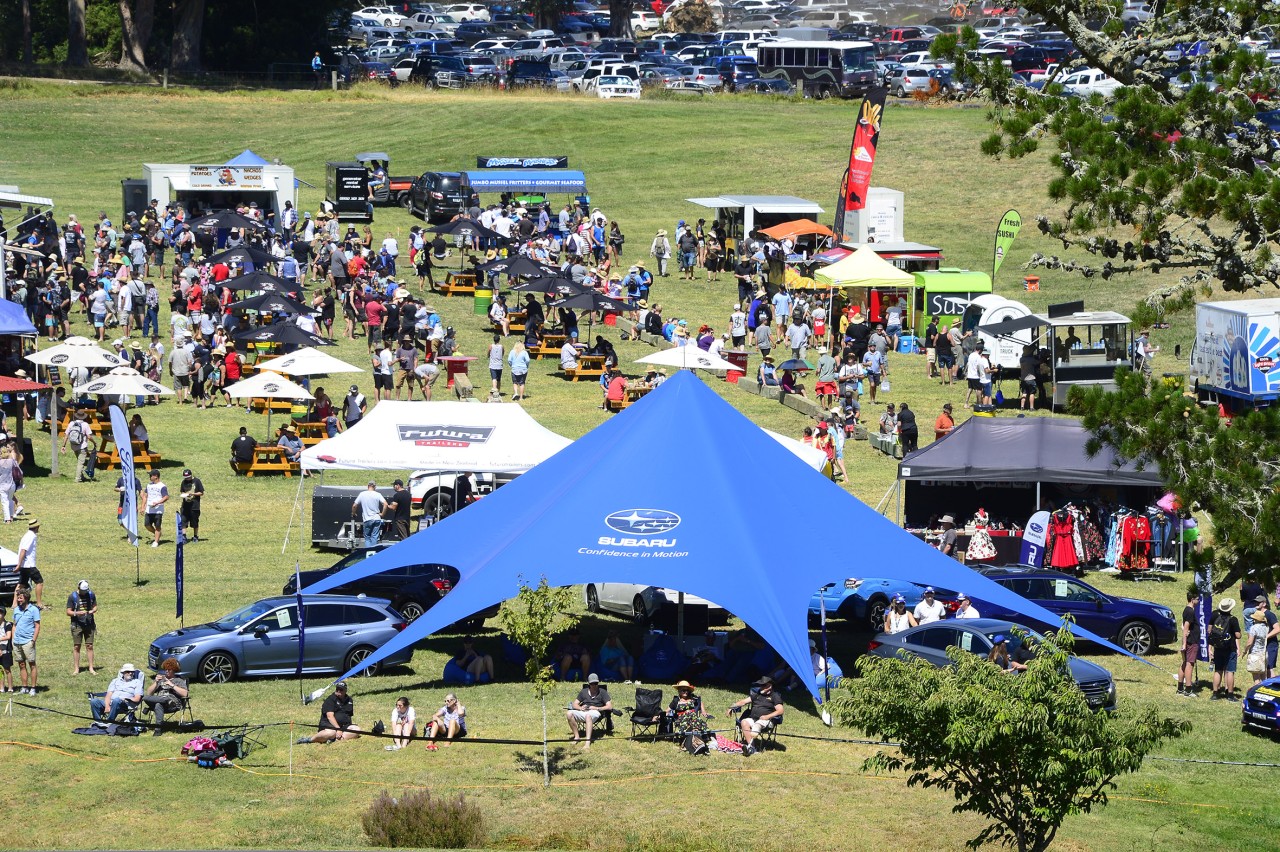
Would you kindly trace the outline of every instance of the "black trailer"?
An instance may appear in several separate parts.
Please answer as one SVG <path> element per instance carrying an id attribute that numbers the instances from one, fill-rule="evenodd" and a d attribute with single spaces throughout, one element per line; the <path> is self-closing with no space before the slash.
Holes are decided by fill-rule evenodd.
<path id="1" fill-rule="evenodd" d="M 369 187 L 369 172 L 364 164 L 357 162 L 326 162 L 326 200 L 340 221 L 373 222 L 372 197 Z"/>
<path id="2" fill-rule="evenodd" d="M 348 550 L 363 546 L 362 522 L 353 517 L 352 509 L 354 501 L 367 486 L 329 486 L 315 486 L 312 497 L 312 545 L 323 549 Z M 395 491 L 392 487 L 376 489 L 385 499 L 389 499 Z"/>

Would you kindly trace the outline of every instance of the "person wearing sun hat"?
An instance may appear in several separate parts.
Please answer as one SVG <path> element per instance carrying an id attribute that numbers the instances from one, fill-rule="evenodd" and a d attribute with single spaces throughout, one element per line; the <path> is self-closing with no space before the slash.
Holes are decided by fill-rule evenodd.
<path id="1" fill-rule="evenodd" d="M 668 277 L 667 266 L 672 250 L 666 229 L 658 229 L 651 245 L 650 254 L 656 259 L 659 277 Z"/>
<path id="2" fill-rule="evenodd" d="M 672 699 L 668 708 L 672 731 L 679 734 L 706 734 L 708 730 L 708 719 L 711 714 L 704 705 L 702 699 L 687 680 L 681 680 L 675 686 L 676 695 Z"/>
<path id="3" fill-rule="evenodd" d="M 727 715 L 732 716 L 735 711 L 745 707 L 749 708 L 739 721 L 739 725 L 743 740 L 743 756 L 750 756 L 756 753 L 754 741 L 758 735 L 773 728 L 784 713 L 783 699 L 769 676 L 763 676 L 754 682 L 748 697 L 730 705 Z"/>
<path id="4" fill-rule="evenodd" d="M 601 685 L 598 674 L 592 673 L 588 676 L 586 685 L 582 688 L 566 712 L 566 716 L 573 740 L 576 743 L 585 737 L 584 748 L 590 748 L 594 722 L 604 714 L 612 712 L 612 701 L 607 689 Z"/>
<path id="5" fill-rule="evenodd" d="M 90 703 L 91 712 L 95 721 L 113 722 L 118 716 L 127 715 L 138 708 L 141 703 L 143 683 L 139 670 L 131 663 L 125 663 L 120 668 L 116 677 L 110 683 L 104 696 L 91 698 Z"/>
<path id="6" fill-rule="evenodd" d="M 1212 700 L 1239 700 L 1234 694 L 1235 679 L 1241 635 L 1240 622 L 1232 612 L 1237 602 L 1231 598 L 1223 598 L 1209 622 L 1208 647 L 1212 672 Z"/>
<path id="7" fill-rule="evenodd" d="M 944 514 L 939 520 L 940 530 L 937 547 L 943 554 L 955 557 L 958 534 L 955 528 L 955 518 L 950 514 Z"/>

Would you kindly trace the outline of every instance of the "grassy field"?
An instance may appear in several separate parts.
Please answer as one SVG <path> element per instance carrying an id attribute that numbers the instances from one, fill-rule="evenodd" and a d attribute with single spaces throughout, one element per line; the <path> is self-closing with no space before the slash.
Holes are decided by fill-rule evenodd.
<path id="1" fill-rule="evenodd" d="M 290 750 L 294 724 L 313 727 L 319 710 L 300 706 L 296 682 L 267 680 L 196 689 L 196 714 L 211 724 L 273 723 L 262 735 L 268 746 L 235 769 L 209 773 L 172 761 L 178 737 L 113 742 L 71 736 L 76 721 L 19 707 L 0 719 L 0 763 L 38 791 L 21 805 L 29 826 L 0 844 L 30 848 L 141 846 L 360 847 L 359 814 L 381 789 L 410 785 L 466 794 L 482 805 L 491 842 L 504 848 L 725 849 L 763 831 L 811 848 L 843 848 L 842 832 L 852 827 L 865 844 L 958 849 L 980 824 L 948 813 L 951 802 L 936 793 L 907 789 L 902 778 L 865 776 L 858 768 L 869 746 L 798 739 L 751 763 L 718 755 L 698 762 L 667 746 L 613 740 L 585 754 L 560 752 L 552 789 L 543 790 L 533 747 L 466 745 L 436 752 L 385 753 L 376 742 Z M 641 259 L 655 230 L 702 213 L 684 198 L 721 193 L 796 194 L 832 207 L 853 121 L 853 105 L 745 99 L 611 103 L 557 96 L 503 97 L 374 90 L 334 94 L 204 94 L 20 84 L 0 96 L 0 182 L 56 199 L 59 214 L 119 216 L 119 178 L 140 176 L 142 162 L 222 162 L 246 147 L 294 166 L 300 178 L 322 186 L 324 162 L 367 150 L 387 150 L 395 172 L 467 167 L 477 155 L 565 154 L 586 173 L 593 203 L 621 223 L 628 240 L 624 261 Z M 44 522 L 41 556 L 50 610 L 41 646 L 43 692 L 32 704 L 69 713 L 84 711 L 84 691 L 105 688 L 107 677 L 70 676 L 69 641 L 59 602 L 86 576 L 101 597 L 98 656 L 104 671 L 143 661 L 149 640 L 173 626 L 172 546 L 136 553 L 118 536 L 110 484 L 84 485 L 47 477 L 48 435 L 41 435 L 22 503 Z M 228 408 L 196 413 L 167 404 L 144 412 L 170 488 L 190 465 L 207 485 L 201 543 L 187 550 L 187 624 L 221 615 L 241 603 L 277 592 L 294 565 L 320 566 L 330 558 L 305 547 L 308 496 L 296 480 L 234 479 L 226 467 L 227 447 L 240 424 L 264 435 L 264 418 Z M 1042 190 L 1050 171 L 1043 156 L 1012 164 L 981 159 L 982 110 L 889 107 L 874 182 L 907 192 L 906 237 L 945 248 L 948 265 L 989 269 L 993 229 L 1004 209 L 1017 206 L 1028 223 L 1049 205 Z M 1243 848 L 1280 826 L 1269 769 L 1151 761 L 1101 813 L 1071 819 L 1061 836 L 1063 849 Z M 1200 699 L 1170 708 L 1195 723 L 1195 734 L 1163 750 L 1166 758 L 1275 761 L 1277 745 L 1239 733 L 1238 707 Z M 410 667 L 353 686 L 359 720 L 386 719 L 396 695 L 408 694 L 423 715 L 441 704 L 440 670 L 458 637 L 441 635 L 425 643 Z M 537 362 L 530 380 L 528 410 L 551 429 L 575 438 L 602 421 L 597 388 L 555 379 L 550 362 Z M 461 691 L 480 736 L 537 739 L 541 715 L 526 686 L 502 683 Z M 723 326 L 734 298 L 733 285 L 666 280 L 652 294 L 682 317 Z M 1028 305 L 1085 298 L 1090 308 L 1127 309 L 1152 281 L 1088 282 L 1049 275 Z M 1172 702 L 1173 653 L 1154 655 L 1158 668 L 1107 657 L 1125 700 Z M 920 358 L 895 357 L 893 399 L 908 399 L 924 417 L 963 394 L 926 381 Z M 894 481 L 895 463 L 862 444 L 849 444 L 850 491 L 874 506 Z M 794 412 L 713 381 L 709 384 L 762 426 L 794 436 L 806 422 Z M 481 350 L 487 338 L 467 299 L 435 299 L 470 354 Z M 1055 251 L 1029 223 L 1003 268 L 997 291 L 1020 298 L 1019 265 L 1034 251 Z M 796 697 L 785 728 L 790 734 L 860 736 L 822 728 L 807 699 Z M 379 212 L 375 235 L 406 234 L 414 220 L 397 210 Z M 1181 600 L 1179 583 L 1148 584 L 1130 593 L 1173 605 Z M 838 631 L 835 654 L 847 667 L 865 638 Z M 589 643 L 620 622 L 590 617 L 584 624 Z M 343 341 L 335 354 L 361 365 L 365 343 Z M 779 489 L 765 499 L 765 512 L 797 509 Z M 734 696 L 713 688 L 705 697 L 720 712 Z M 301 207 L 315 210 L 321 192 L 302 187 Z M 620 343 L 624 363 L 649 349 Z M 1161 342 L 1171 349 L 1185 332 L 1176 325 Z M 1132 586 L 1103 578 L 1104 589 L 1127 594 Z M 16 548 L 19 529 L 6 527 L 1 543 Z M 571 690 L 563 686 L 548 702 L 563 707 Z M 854 545 L 847 573 L 864 573 Z M 326 475 L 326 482 L 356 482 L 361 476 Z M 302 525 L 289 519 L 301 493 Z M 480 641 L 497 650 L 492 624 Z M 609 488 L 613 471 L 600 471 L 600 488 Z M 564 723 L 552 713 L 553 736 Z"/>

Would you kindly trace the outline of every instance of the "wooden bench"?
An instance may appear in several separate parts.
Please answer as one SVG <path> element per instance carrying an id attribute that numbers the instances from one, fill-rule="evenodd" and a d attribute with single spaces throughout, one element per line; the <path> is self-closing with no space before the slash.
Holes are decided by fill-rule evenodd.
<path id="1" fill-rule="evenodd" d="M 465 401 L 474 397 L 474 388 L 468 374 L 464 373 L 459 373 L 454 377 L 453 390 L 455 394 L 460 401 Z"/>
<path id="2" fill-rule="evenodd" d="M 622 400 L 606 400 L 605 405 L 607 410 L 614 411 L 620 411 L 633 404 L 654 389 L 646 385 L 640 380 L 628 383 Z"/>
<path id="3" fill-rule="evenodd" d="M 251 462 L 234 462 L 235 469 L 247 477 L 252 477 L 257 473 L 283 473 L 286 477 L 290 477 L 296 472 L 300 472 L 300 464 L 293 462 L 289 462 L 285 457 L 285 449 L 276 445 L 255 447 L 255 459 Z"/>
<path id="4" fill-rule="evenodd" d="M 134 467 L 149 470 L 154 466 L 158 465 L 162 458 L 161 454 L 145 451 L 143 441 L 131 441 Z M 96 465 L 98 469 L 107 470 L 112 470 L 121 464 L 118 448 L 111 444 L 109 451 L 107 448 L 108 440 L 97 453 Z"/>
<path id="5" fill-rule="evenodd" d="M 468 295 L 474 295 L 476 288 L 476 279 L 474 273 L 464 272 L 448 272 L 444 283 L 440 289 L 440 293 L 445 296 Z"/>
<path id="6" fill-rule="evenodd" d="M 560 334 L 544 334 L 539 344 L 527 350 L 532 358 L 544 358 L 559 357 L 561 348 L 567 339 L 566 335 Z"/>

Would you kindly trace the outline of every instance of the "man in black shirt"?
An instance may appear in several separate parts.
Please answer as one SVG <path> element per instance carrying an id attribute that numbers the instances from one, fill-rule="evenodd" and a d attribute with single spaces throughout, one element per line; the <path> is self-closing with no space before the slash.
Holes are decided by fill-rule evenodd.
<path id="1" fill-rule="evenodd" d="M 347 685 L 345 681 L 340 681 L 335 686 L 335 692 L 324 700 L 321 710 L 321 716 L 316 735 L 300 737 L 297 744 L 335 742 L 358 739 L 362 730 L 353 723 L 353 702 L 347 692 Z"/>
<path id="2" fill-rule="evenodd" d="M 1200 640 L 1200 628 L 1198 612 L 1199 592 L 1193 587 L 1187 591 L 1187 605 L 1182 612 L 1182 632 L 1183 636 L 1181 648 L 1182 662 L 1178 676 L 1178 695 L 1186 697 L 1195 697 L 1194 688 L 1194 670 L 1198 655 Z"/>
<path id="3" fill-rule="evenodd" d="M 925 331 L 926 371 L 927 378 L 938 378 L 936 358 L 936 343 L 939 328 L 937 318 L 931 317 L 930 322 Z"/>
<path id="4" fill-rule="evenodd" d="M 772 679 L 765 675 L 755 682 L 748 697 L 730 705 L 727 715 L 732 716 L 734 711 L 750 704 L 749 712 L 745 713 L 739 722 L 744 744 L 743 755 L 750 756 L 756 752 L 753 742 L 760 733 L 772 729 L 782 717 L 784 710 L 782 697 L 774 689 Z"/>
<path id="5" fill-rule="evenodd" d="M 190 468 L 183 470 L 183 478 L 180 487 L 180 497 L 179 512 L 183 524 L 190 532 L 187 541 L 199 541 L 198 532 L 201 500 L 204 490 L 202 481 L 194 476 Z"/>
<path id="6" fill-rule="evenodd" d="M 918 450 L 918 427 L 915 415 L 909 408 L 908 403 L 904 402 L 900 404 L 898 418 L 898 427 L 902 450 L 904 456 Z"/>
<path id="7" fill-rule="evenodd" d="M 572 735 L 572 741 L 577 742 L 580 738 L 580 728 L 585 731 L 584 748 L 590 748 L 594 722 L 604 714 L 613 712 L 611 698 L 606 688 L 601 685 L 597 674 L 593 673 L 588 676 L 587 685 L 582 688 L 570 707 L 566 712 L 567 719 Z"/>
<path id="8" fill-rule="evenodd" d="M 392 533 L 388 538 L 392 538 L 396 540 L 406 540 L 409 536 L 409 532 L 411 501 L 411 493 L 405 488 L 402 479 L 396 479 L 393 483 L 394 493 L 386 500 L 387 505 L 383 512 L 384 517 L 388 517 L 391 521 Z"/>
<path id="9" fill-rule="evenodd" d="M 753 277 L 755 273 L 755 264 L 746 255 L 742 255 L 734 267 L 733 272 L 738 285 L 738 302 L 745 304 L 751 300 L 754 289 Z"/>
<path id="10" fill-rule="evenodd" d="M 230 460 L 230 464 L 234 472 L 239 475 L 240 471 L 237 465 L 252 463 L 255 459 L 256 441 L 247 435 L 247 427 L 240 427 L 238 436 L 231 445 L 232 456 Z"/>

